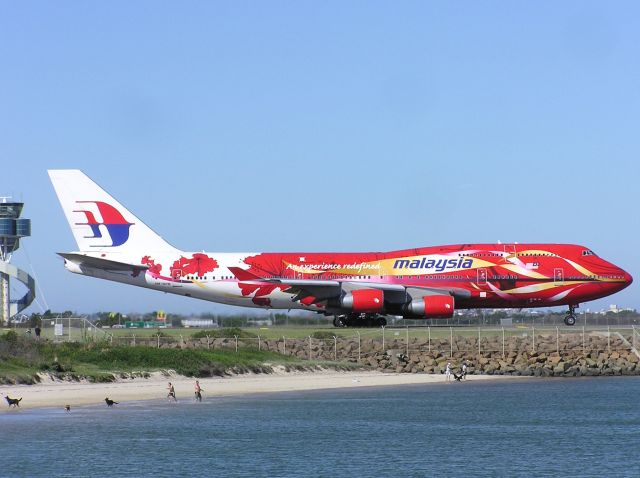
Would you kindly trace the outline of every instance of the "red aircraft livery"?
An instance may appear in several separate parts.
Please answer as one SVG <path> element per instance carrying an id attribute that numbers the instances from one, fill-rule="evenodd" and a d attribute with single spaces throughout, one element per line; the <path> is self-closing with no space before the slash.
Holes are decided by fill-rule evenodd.
<path id="1" fill-rule="evenodd" d="M 608 296 L 625 288 L 633 282 L 631 275 L 583 246 L 567 244 L 462 244 L 370 253 L 227 253 L 185 252 L 171 246 L 79 170 L 52 170 L 49 174 L 79 248 L 77 252 L 59 254 L 65 259 L 65 266 L 72 272 L 230 305 L 283 309 L 305 309 L 334 317 L 334 326 L 384 325 L 388 315 L 414 319 L 450 318 L 457 309 L 480 308 L 517 308 L 567 306 L 566 325 L 575 325 L 575 310 L 580 303 Z M 122 219 L 118 223 L 128 227 L 126 236 L 113 228 L 111 219 L 103 216 L 105 210 Z"/>

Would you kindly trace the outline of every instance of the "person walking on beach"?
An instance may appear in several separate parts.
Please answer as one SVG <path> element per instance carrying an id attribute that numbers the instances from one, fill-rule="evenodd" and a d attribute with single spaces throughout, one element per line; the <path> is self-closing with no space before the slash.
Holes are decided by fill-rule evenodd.
<path id="1" fill-rule="evenodd" d="M 198 380 L 196 380 L 195 385 L 195 395 L 196 401 L 201 402 L 202 400 L 202 396 L 201 392 L 203 391 L 200 385 Z"/>
<path id="2" fill-rule="evenodd" d="M 448 382 L 451 380 L 451 375 L 452 369 L 451 362 L 448 362 L 446 366 L 445 373 L 447 383 Z"/>
<path id="3" fill-rule="evenodd" d="M 466 380 L 467 370 L 467 366 L 466 361 L 463 361 L 462 368 L 461 366 L 461 371 L 462 379 Z"/>
<path id="4" fill-rule="evenodd" d="M 169 390 L 167 397 L 170 401 L 171 397 L 176 403 L 177 401 L 174 387 L 170 381 L 168 384 L 168 392 Z"/>

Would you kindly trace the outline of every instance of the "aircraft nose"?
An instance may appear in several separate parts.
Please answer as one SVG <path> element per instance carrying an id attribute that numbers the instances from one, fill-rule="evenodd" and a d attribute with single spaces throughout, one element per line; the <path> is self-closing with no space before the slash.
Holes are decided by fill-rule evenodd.
<path id="1" fill-rule="evenodd" d="M 617 274 L 622 280 L 617 280 L 617 286 L 615 287 L 616 291 L 620 291 L 628 287 L 633 281 L 633 277 L 628 272 L 621 268 L 617 267 Z"/>
<path id="2" fill-rule="evenodd" d="M 633 277 L 629 273 L 622 269 L 618 267 L 615 268 L 617 280 L 611 282 L 607 285 L 607 289 L 612 293 L 619 292 L 628 287 L 633 281 Z"/>
<path id="3" fill-rule="evenodd" d="M 624 279 L 626 286 L 630 286 L 633 281 L 633 277 L 627 272 L 623 270 L 622 272 L 623 272 Z"/>

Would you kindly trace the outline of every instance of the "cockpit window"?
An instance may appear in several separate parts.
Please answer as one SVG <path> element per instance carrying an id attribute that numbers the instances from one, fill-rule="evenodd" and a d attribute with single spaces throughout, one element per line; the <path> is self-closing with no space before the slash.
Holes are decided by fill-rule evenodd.
<path id="1" fill-rule="evenodd" d="M 582 251 L 582 255 L 585 256 L 595 256 L 595 253 L 593 251 L 586 249 Z"/>

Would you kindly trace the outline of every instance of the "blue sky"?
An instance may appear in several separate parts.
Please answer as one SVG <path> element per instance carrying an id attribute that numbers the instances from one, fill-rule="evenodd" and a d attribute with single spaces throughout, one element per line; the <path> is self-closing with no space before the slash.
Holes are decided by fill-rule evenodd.
<path id="1" fill-rule="evenodd" d="M 33 236 L 15 256 L 14 263 L 35 272 L 43 293 L 29 310 L 51 309 L 192 312 L 231 310 L 215 305 L 66 273 L 55 253 L 76 248 L 45 171 L 50 168 L 81 168 L 174 245 L 184 249 L 215 251 L 366 251 L 463 242 L 563 242 L 584 244 L 637 277 L 640 271 L 637 216 L 640 138 L 640 8 L 636 2 L 205 2 L 0 2 L 0 17 L 0 194 L 26 201 L 24 216 L 33 220 Z M 614 296 L 585 306 L 594 310 L 612 303 L 640 308 L 637 284 Z"/>

